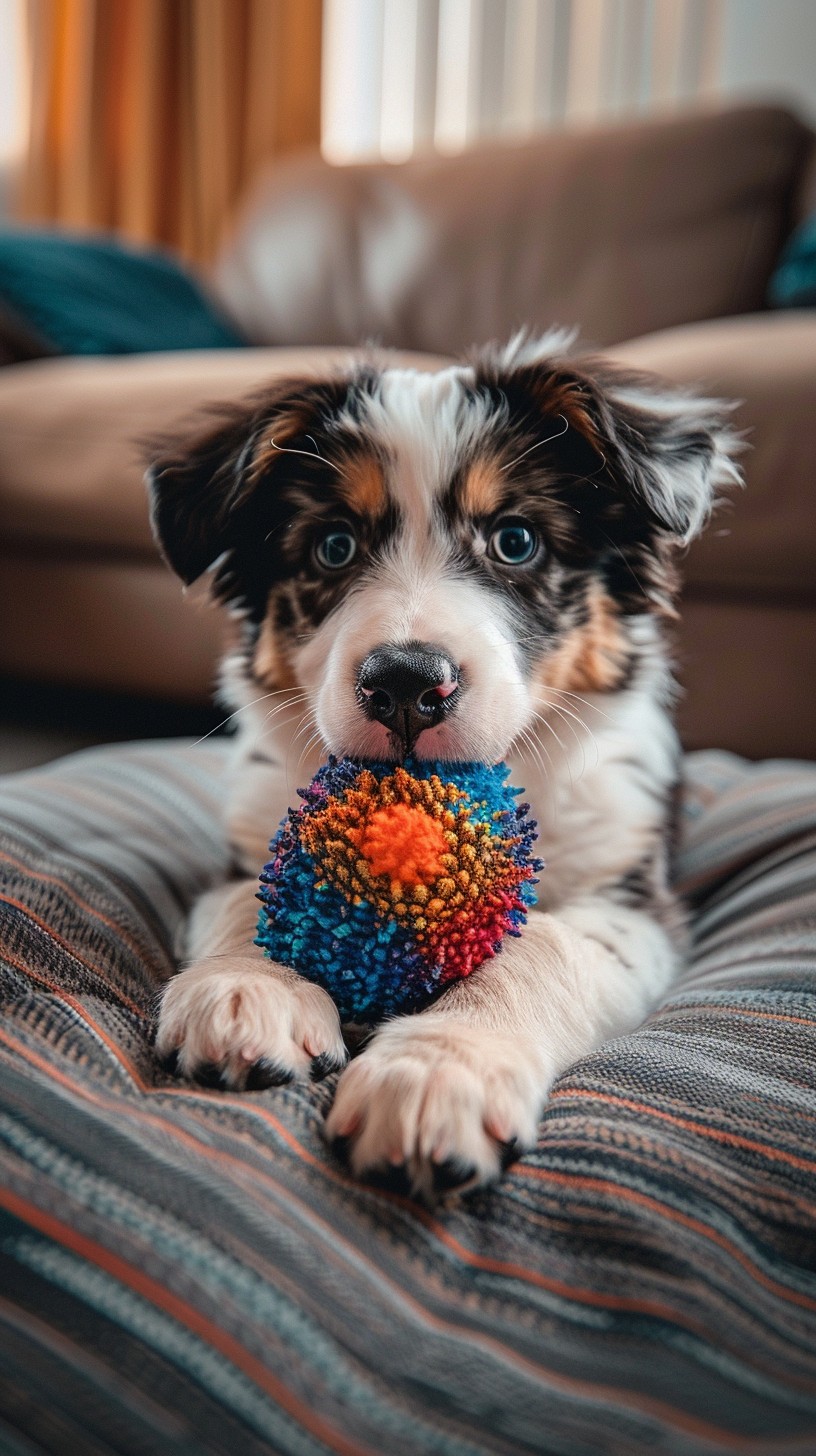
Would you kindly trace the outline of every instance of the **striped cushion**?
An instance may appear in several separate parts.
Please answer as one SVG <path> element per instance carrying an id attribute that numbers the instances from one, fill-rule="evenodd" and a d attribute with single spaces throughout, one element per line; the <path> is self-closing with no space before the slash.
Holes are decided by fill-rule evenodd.
<path id="1" fill-rule="evenodd" d="M 224 867 L 217 822 L 223 751 L 161 744 L 94 751 L 3 783 L 0 806 L 4 911 L 0 931 L 4 1011 L 0 1034 L 0 1351 L 0 1450 L 12 1453 L 241 1453 L 394 1453 L 612 1453 L 813 1452 L 816 1448 L 816 767 L 780 763 L 754 766 L 722 754 L 691 758 L 679 882 L 695 903 L 695 953 L 689 970 L 645 1027 L 582 1060 L 558 1082 L 542 1123 L 539 1147 L 496 1188 L 432 1215 L 398 1196 L 355 1185 L 326 1151 L 320 1135 L 330 1084 L 234 1095 L 187 1086 L 160 1072 L 151 1052 L 151 1007 L 157 983 L 173 969 L 173 944 L 190 899 Z"/>

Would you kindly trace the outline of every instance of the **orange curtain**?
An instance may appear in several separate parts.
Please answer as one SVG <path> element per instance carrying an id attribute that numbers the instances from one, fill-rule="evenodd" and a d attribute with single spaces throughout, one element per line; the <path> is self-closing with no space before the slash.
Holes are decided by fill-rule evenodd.
<path id="1" fill-rule="evenodd" d="M 228 211 L 260 163 L 289 150 L 319 142 L 322 0 L 29 0 L 32 101 L 30 145 L 22 192 L 24 217 L 70 227 L 114 229 L 136 240 L 169 244 L 191 260 L 204 261 L 213 255 Z"/>

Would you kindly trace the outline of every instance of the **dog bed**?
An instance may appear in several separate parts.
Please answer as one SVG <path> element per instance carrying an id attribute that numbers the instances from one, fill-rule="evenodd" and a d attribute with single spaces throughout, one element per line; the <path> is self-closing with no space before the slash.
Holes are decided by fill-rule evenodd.
<path id="1" fill-rule="evenodd" d="M 151 1045 L 155 988 L 173 969 L 173 943 L 191 900 L 225 868 L 218 819 L 225 754 L 221 748 L 153 744 L 91 751 L 1 783 L 0 1025 L 0 1449 L 21 1456 L 37 1453 L 344 1456 L 473 1456 L 477 1453 L 630 1453 L 814 1452 L 816 1429 L 816 766 L 781 762 L 755 765 L 718 753 L 689 758 L 679 882 L 694 906 L 695 954 L 685 975 L 643 1027 L 581 1060 L 557 1082 L 541 1125 L 539 1145 L 495 1188 L 431 1213 L 398 1195 L 355 1184 L 325 1147 L 320 1129 L 333 1081 L 240 1095 L 179 1082 L 157 1065 Z"/>

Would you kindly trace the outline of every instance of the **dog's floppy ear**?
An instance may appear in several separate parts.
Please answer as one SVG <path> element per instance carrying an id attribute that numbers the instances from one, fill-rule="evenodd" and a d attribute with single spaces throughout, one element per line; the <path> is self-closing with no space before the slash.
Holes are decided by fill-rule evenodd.
<path id="1" fill-rule="evenodd" d="M 742 447 L 739 436 L 727 426 L 733 406 L 720 400 L 700 398 L 664 383 L 656 376 L 628 371 L 601 358 L 571 358 L 572 335 L 559 330 L 538 340 L 519 335 L 491 362 L 499 383 L 510 377 L 534 402 L 548 422 L 564 418 L 572 431 L 565 434 L 562 452 L 565 458 L 572 454 L 578 468 L 583 454 L 575 451 L 576 439 L 595 454 L 585 478 L 600 484 L 603 478 L 622 489 L 647 512 L 654 526 L 687 544 L 703 528 L 719 490 L 741 482 L 742 476 L 734 458 Z"/>
<path id="2" fill-rule="evenodd" d="M 717 399 L 703 398 L 666 387 L 657 378 L 601 369 L 598 384 L 600 398 L 599 413 L 603 419 L 614 467 L 643 501 L 658 525 L 686 545 L 702 530 L 721 490 L 742 483 L 742 475 L 735 458 L 743 444 L 728 423 L 733 405 Z"/>
<path id="3" fill-rule="evenodd" d="M 149 465 L 146 476 L 150 500 L 151 525 L 165 560 L 187 585 L 194 582 L 226 552 L 235 547 L 241 503 L 246 497 L 245 469 L 257 425 L 255 410 L 243 409 L 195 438 L 156 455 Z"/>
<path id="4" fill-rule="evenodd" d="M 219 411 L 220 419 L 195 437 L 149 451 L 147 476 L 153 532 L 165 559 L 186 584 L 191 584 L 218 563 L 212 579 L 212 591 L 220 600 L 240 600 L 233 556 L 251 557 L 258 550 L 261 513 L 269 518 L 274 496 L 258 487 L 276 472 L 287 449 L 301 432 L 314 427 L 313 418 L 330 387 L 307 378 L 282 381 L 251 401 Z"/>

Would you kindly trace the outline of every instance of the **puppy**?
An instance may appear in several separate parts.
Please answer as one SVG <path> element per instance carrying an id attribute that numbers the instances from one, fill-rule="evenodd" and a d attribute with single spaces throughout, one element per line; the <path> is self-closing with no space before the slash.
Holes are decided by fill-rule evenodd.
<path id="1" fill-rule="evenodd" d="M 156 462 L 151 477 L 153 522 L 165 558 L 187 584 L 211 570 L 212 593 L 234 611 L 236 640 L 223 669 L 223 691 L 240 724 L 227 819 L 237 878 L 205 896 L 192 915 L 187 964 L 162 994 L 157 1045 L 186 1075 L 251 1089 L 343 1069 L 326 1126 L 358 1175 L 394 1175 L 422 1195 L 492 1181 L 511 1157 L 535 1144 L 538 1119 L 553 1079 L 600 1042 L 636 1027 L 670 984 L 684 953 L 684 919 L 669 886 L 669 866 L 680 765 L 666 633 L 675 615 L 677 550 L 701 530 L 717 489 L 739 479 L 723 405 L 682 395 L 596 360 L 572 359 L 567 337 L 552 335 L 482 353 L 472 363 L 429 373 L 366 364 L 325 378 L 278 383 L 207 434 Z M 255 945 L 256 885 L 271 835 L 296 793 L 329 752 L 356 757 L 507 761 L 532 805 L 547 866 L 525 934 L 421 1012 L 382 1025 L 350 1064 L 336 1009 L 325 991 L 268 960 Z"/>

